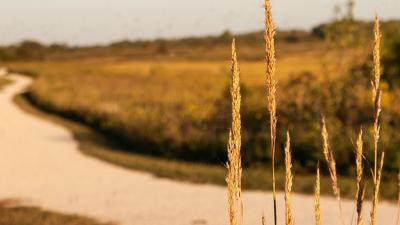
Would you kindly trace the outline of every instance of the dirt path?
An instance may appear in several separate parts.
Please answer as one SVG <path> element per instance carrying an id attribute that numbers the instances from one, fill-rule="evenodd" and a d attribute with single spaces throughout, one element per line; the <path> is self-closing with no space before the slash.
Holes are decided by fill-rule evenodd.
<path id="1" fill-rule="evenodd" d="M 114 221 L 124 225 L 190 225 L 195 224 L 222 225 L 227 224 L 228 218 L 226 212 L 226 193 L 225 188 L 211 185 L 201 185 L 177 182 L 153 177 L 147 173 L 130 171 L 104 163 L 95 159 L 85 156 L 77 150 L 77 144 L 70 133 L 65 129 L 41 119 L 36 118 L 23 112 L 13 104 L 12 98 L 30 84 L 30 79 L 16 75 L 9 76 L 14 82 L 0 91 L 0 199 L 9 198 L 19 198 L 30 204 L 61 212 L 81 214 L 107 221 Z M 250 191 L 244 193 L 245 224 L 254 225 L 261 224 L 261 216 L 264 210 L 269 224 L 271 224 L 271 193 Z M 295 222 L 299 225 L 308 225 L 313 224 L 313 196 L 295 195 L 294 202 Z M 324 225 L 335 225 L 339 224 L 337 205 L 333 198 L 322 198 L 322 219 Z M 379 225 L 395 225 L 396 206 L 388 203 L 382 203 L 378 211 Z M 354 206 L 352 202 L 344 201 L 343 206 L 345 217 L 349 221 L 352 215 Z M 283 222 L 283 196 L 279 194 L 279 217 Z"/>

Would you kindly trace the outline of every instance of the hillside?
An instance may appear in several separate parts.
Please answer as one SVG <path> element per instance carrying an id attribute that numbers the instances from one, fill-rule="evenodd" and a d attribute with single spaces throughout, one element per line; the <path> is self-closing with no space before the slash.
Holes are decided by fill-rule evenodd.
<path id="1" fill-rule="evenodd" d="M 260 60 L 264 58 L 263 35 L 262 31 L 234 35 L 227 31 L 218 36 L 198 37 L 191 37 L 179 39 L 139 40 L 135 41 L 129 40 L 124 40 L 105 46 L 93 46 L 77 47 L 60 44 L 44 45 L 35 41 L 27 41 L 11 46 L 5 46 L 0 48 L 0 60 L 6 61 L 27 60 L 58 60 L 95 58 L 98 59 L 103 58 L 149 60 L 229 60 L 229 48 L 232 37 L 235 36 L 241 51 L 240 59 L 249 61 Z M 309 51 L 309 52 L 326 50 L 329 34 L 337 35 L 342 35 L 345 30 L 349 26 L 347 22 L 340 21 L 333 23 L 322 24 L 309 31 L 296 30 L 284 31 L 277 30 L 277 38 L 276 45 L 278 57 Z M 371 22 L 358 21 L 351 23 L 352 31 L 352 36 L 359 37 L 363 37 L 360 43 L 370 39 Z M 391 36 L 396 35 L 400 27 L 400 21 L 388 21 L 382 23 L 382 29 L 385 36 Z"/>

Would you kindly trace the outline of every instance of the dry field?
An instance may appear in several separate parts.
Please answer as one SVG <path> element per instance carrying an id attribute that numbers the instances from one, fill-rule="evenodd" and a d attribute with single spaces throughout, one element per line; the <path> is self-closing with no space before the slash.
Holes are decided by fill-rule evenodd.
<path id="1" fill-rule="evenodd" d="M 183 161 L 213 164 L 211 173 L 207 170 L 205 177 L 213 177 L 198 180 L 216 183 L 223 183 L 223 171 L 218 166 L 227 159 L 226 146 L 230 116 L 229 77 L 229 57 L 224 61 L 222 56 L 206 61 L 201 58 L 176 59 L 167 57 L 148 60 L 130 60 L 126 57 L 103 57 L 86 56 L 79 60 L 61 59 L 5 63 L 10 69 L 37 77 L 26 95 L 30 102 L 49 112 L 87 124 L 118 144 L 99 151 L 86 151 L 98 157 L 129 168 L 151 170 L 168 177 L 178 177 L 192 181 L 193 175 L 172 169 L 170 174 L 160 169 L 155 169 L 145 165 L 139 166 L 136 162 L 149 155 L 171 160 L 179 164 Z M 312 175 L 315 171 L 316 162 L 324 160 L 320 138 L 320 115 L 324 112 L 329 128 L 331 140 L 337 159 L 338 173 L 345 177 L 343 195 L 353 196 L 354 188 L 349 177 L 355 175 L 354 154 L 354 142 L 361 124 L 366 128 L 366 138 L 373 134 L 373 120 L 369 73 L 348 74 L 346 69 L 359 65 L 354 60 L 363 62 L 367 56 L 356 51 L 328 50 L 321 39 L 313 42 L 276 43 L 277 59 L 276 76 L 278 80 L 277 102 L 279 119 L 277 148 L 283 149 L 286 130 L 292 130 L 293 166 L 297 173 L 311 181 L 296 190 L 304 192 L 312 192 Z M 265 85 L 265 66 L 258 45 L 252 47 L 247 44 L 242 49 L 240 37 L 236 44 L 247 60 L 241 60 L 241 72 L 243 135 L 243 167 L 252 169 L 248 177 L 257 177 L 271 161 L 271 153 L 265 150 L 269 144 Z M 389 151 L 383 181 L 385 188 L 384 197 L 394 199 L 397 194 L 396 176 L 398 155 L 395 150 L 400 143 L 397 130 L 400 114 L 399 89 L 388 90 L 388 85 L 384 80 L 381 84 L 383 92 L 382 108 L 388 113 L 382 114 L 382 146 Z M 246 187 L 265 188 L 264 181 L 246 182 Z M 284 155 L 278 152 L 276 159 L 278 165 L 284 164 Z M 370 160 L 374 158 L 373 151 L 366 151 L 366 157 Z M 366 149 L 372 149 L 374 143 L 366 141 Z M 322 192 L 326 193 L 329 187 L 322 185 Z M 221 49 L 211 49 L 210 52 L 221 53 Z M 327 168 L 322 165 L 325 177 Z M 279 166 L 277 170 L 283 172 L 283 168 Z M 166 166 L 163 160 L 159 165 Z M 263 176 L 260 180 L 270 179 Z M 130 153 L 144 154 L 139 156 Z"/>
<path id="2" fill-rule="evenodd" d="M 209 140 L 208 128 L 212 126 L 211 130 L 217 134 L 227 123 L 226 116 L 228 111 L 227 104 L 227 93 L 229 74 L 229 63 L 225 61 L 218 62 L 194 61 L 118 61 L 107 60 L 103 61 L 87 60 L 80 61 L 38 62 L 13 64 L 9 67 L 24 71 L 33 71 L 40 75 L 30 89 L 32 97 L 41 105 L 56 111 L 72 114 L 86 122 L 94 124 L 102 129 L 115 131 L 121 136 L 129 140 L 136 139 L 144 140 L 154 151 L 158 151 L 160 147 L 170 146 L 171 152 L 182 146 L 197 151 L 207 145 L 199 146 L 199 142 L 209 143 L 220 156 L 224 152 L 214 146 L 226 140 Z M 265 100 L 263 93 L 264 80 L 262 75 L 264 63 L 260 62 L 246 62 L 241 67 L 243 74 L 243 85 L 252 93 L 246 100 L 251 107 Z M 281 60 L 278 71 L 283 83 L 288 77 L 307 71 L 318 73 L 320 66 L 314 57 L 300 56 L 293 56 Z M 191 159 L 191 155 L 183 156 L 179 157 Z M 199 161 L 211 161 L 208 157 Z M 172 152 L 173 156 L 181 154 Z"/>

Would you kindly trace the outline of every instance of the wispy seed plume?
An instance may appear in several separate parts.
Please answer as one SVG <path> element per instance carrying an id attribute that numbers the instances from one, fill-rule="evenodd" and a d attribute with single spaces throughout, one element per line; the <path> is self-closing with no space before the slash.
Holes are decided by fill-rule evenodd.
<path id="1" fill-rule="evenodd" d="M 228 158 L 227 167 L 228 173 L 226 179 L 228 190 L 228 209 L 231 225 L 243 224 L 243 204 L 241 196 L 241 179 L 242 175 L 241 158 L 241 122 L 240 111 L 241 105 L 240 82 L 240 75 L 237 57 L 235 40 L 232 41 L 232 60 L 230 94 L 231 92 L 232 116 L 232 120 L 231 129 L 229 133 L 228 146 Z"/>
<path id="2" fill-rule="evenodd" d="M 268 108 L 270 119 L 270 146 L 272 161 L 272 183 L 274 215 L 274 224 L 277 225 L 277 220 L 276 197 L 276 189 L 275 166 L 276 137 L 277 116 L 276 118 L 276 89 L 275 66 L 276 62 L 275 55 L 275 44 L 274 40 L 275 30 L 273 22 L 271 4 L 270 0 L 265 0 L 265 33 L 264 37 L 265 41 L 266 65 L 267 90 L 268 94 Z"/>
<path id="3" fill-rule="evenodd" d="M 356 181 L 357 185 L 356 196 L 356 201 L 357 221 L 356 225 L 362 225 L 364 224 L 363 217 L 363 207 L 364 195 L 365 191 L 363 177 L 363 147 L 363 142 L 362 137 L 363 139 L 363 133 L 361 128 L 360 131 L 357 141 L 356 146 L 356 175 L 357 173 Z"/>
<path id="4" fill-rule="evenodd" d="M 378 16 L 376 16 L 374 26 L 374 44 L 373 57 L 374 71 L 372 82 L 372 87 L 374 106 L 375 110 L 374 111 L 374 168 L 373 178 L 374 182 L 374 193 L 372 201 L 372 207 L 370 215 L 370 225 L 376 225 L 376 213 L 379 201 L 380 186 L 383 169 L 384 159 L 385 153 L 383 150 L 381 154 L 379 169 L 378 166 L 378 146 L 380 135 L 380 124 L 381 102 L 381 98 L 380 79 L 381 75 L 380 58 L 381 39 L 380 26 L 380 22 Z"/>
<path id="5" fill-rule="evenodd" d="M 291 196 L 293 179 L 292 168 L 292 161 L 290 145 L 290 136 L 288 131 L 287 134 L 287 139 L 285 149 L 285 178 L 286 176 L 285 183 L 285 196 L 286 220 L 286 225 L 293 225 L 292 207 L 292 203 Z"/>

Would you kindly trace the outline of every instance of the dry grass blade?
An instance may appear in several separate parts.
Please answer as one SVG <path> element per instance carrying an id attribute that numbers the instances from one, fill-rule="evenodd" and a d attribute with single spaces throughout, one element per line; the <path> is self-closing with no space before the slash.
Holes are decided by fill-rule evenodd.
<path id="1" fill-rule="evenodd" d="M 341 199 L 340 190 L 338 184 L 338 179 L 336 169 L 336 162 L 332 151 L 330 147 L 329 140 L 329 136 L 328 131 L 326 125 L 325 119 L 323 116 L 321 122 L 322 123 L 322 127 L 321 132 L 323 143 L 323 153 L 328 166 L 328 168 L 330 175 L 332 183 L 333 192 L 338 202 L 340 212 L 340 216 L 342 221 L 342 225 L 344 222 L 341 203 Z"/>
<path id="2" fill-rule="evenodd" d="M 380 187 L 382 175 L 384 160 L 385 153 L 383 151 L 381 155 L 379 170 L 378 171 L 376 183 L 374 189 L 374 195 L 372 201 L 372 207 L 370 215 L 370 225 L 375 225 L 376 223 L 376 214 L 377 208 L 379 201 L 379 197 Z"/>
<path id="3" fill-rule="evenodd" d="M 290 146 L 290 136 L 288 131 L 287 134 L 287 139 L 285 149 L 285 173 L 286 177 L 285 184 L 285 197 L 286 219 L 286 225 L 293 225 L 292 208 L 291 202 L 292 182 L 293 178 L 292 169 L 292 162 Z"/>
<path id="4" fill-rule="evenodd" d="M 380 47 L 381 43 L 380 24 L 379 19 L 376 15 L 375 19 L 374 34 L 374 48 L 373 52 L 374 76 L 372 80 L 372 86 L 373 100 L 375 109 L 374 114 L 374 181 L 376 184 L 377 178 L 377 173 L 378 151 L 378 144 L 380 136 L 380 129 L 379 120 L 381 109 L 381 100 L 380 79 L 381 75 L 380 62 Z"/>
<path id="5" fill-rule="evenodd" d="M 376 212 L 379 200 L 379 195 L 381 179 L 384 161 L 384 151 L 382 151 L 379 170 L 378 170 L 377 166 L 378 160 L 378 144 L 380 136 L 380 125 L 379 120 L 381 109 L 381 92 L 379 84 L 380 84 L 381 71 L 380 64 L 380 49 L 381 41 L 380 24 L 378 16 L 375 17 L 374 34 L 374 47 L 373 54 L 374 72 L 374 76 L 372 80 L 373 95 L 374 107 L 375 107 L 374 116 L 374 171 L 373 175 L 374 185 L 374 193 L 372 201 L 372 207 L 370 215 L 370 225 L 376 225 Z"/>
<path id="6" fill-rule="evenodd" d="M 274 39 L 275 31 L 272 17 L 272 13 L 271 4 L 270 0 L 265 0 L 265 37 L 264 35 L 265 42 L 266 64 L 266 71 L 268 94 L 268 109 L 270 117 L 270 143 L 272 162 L 272 181 L 274 212 L 274 224 L 277 225 L 276 195 L 275 174 L 275 160 L 276 138 L 276 128 L 277 124 L 276 109 L 276 90 L 275 67 L 276 62 L 275 55 L 275 46 Z"/>
<path id="7" fill-rule="evenodd" d="M 364 198 L 364 193 L 363 170 L 363 166 L 362 162 L 363 158 L 363 139 L 362 141 L 363 133 L 361 128 L 360 131 L 357 141 L 356 146 L 356 172 L 357 176 L 356 179 L 357 183 L 356 200 L 357 221 L 356 225 L 361 225 L 364 223 L 363 220 L 362 210 Z"/>
<path id="8" fill-rule="evenodd" d="M 325 119 L 323 116 L 322 121 L 322 128 L 321 133 L 323 141 L 323 152 L 326 162 L 327 162 L 330 175 L 332 182 L 332 186 L 334 195 L 336 196 L 339 201 L 340 199 L 340 190 L 338 186 L 338 181 L 336 169 L 336 162 L 332 151 L 330 147 L 329 140 L 329 136 L 326 125 Z"/>
<path id="9" fill-rule="evenodd" d="M 320 174 L 319 163 L 318 163 L 316 179 L 315 188 L 315 200 L 314 204 L 315 214 L 315 224 L 317 225 L 321 225 L 321 219 L 320 202 Z"/>
<path id="10" fill-rule="evenodd" d="M 228 208 L 230 220 L 230 225 L 237 225 L 239 220 L 241 225 L 243 222 L 243 206 L 241 196 L 241 178 L 242 174 L 241 159 L 241 126 L 240 109 L 241 105 L 240 84 L 240 74 L 237 59 L 235 40 L 233 40 L 232 45 L 232 69 L 231 86 L 230 90 L 231 94 L 232 110 L 232 125 L 231 129 L 229 133 L 228 148 L 228 160 L 227 164 L 228 174 L 226 179 L 228 188 Z"/>

